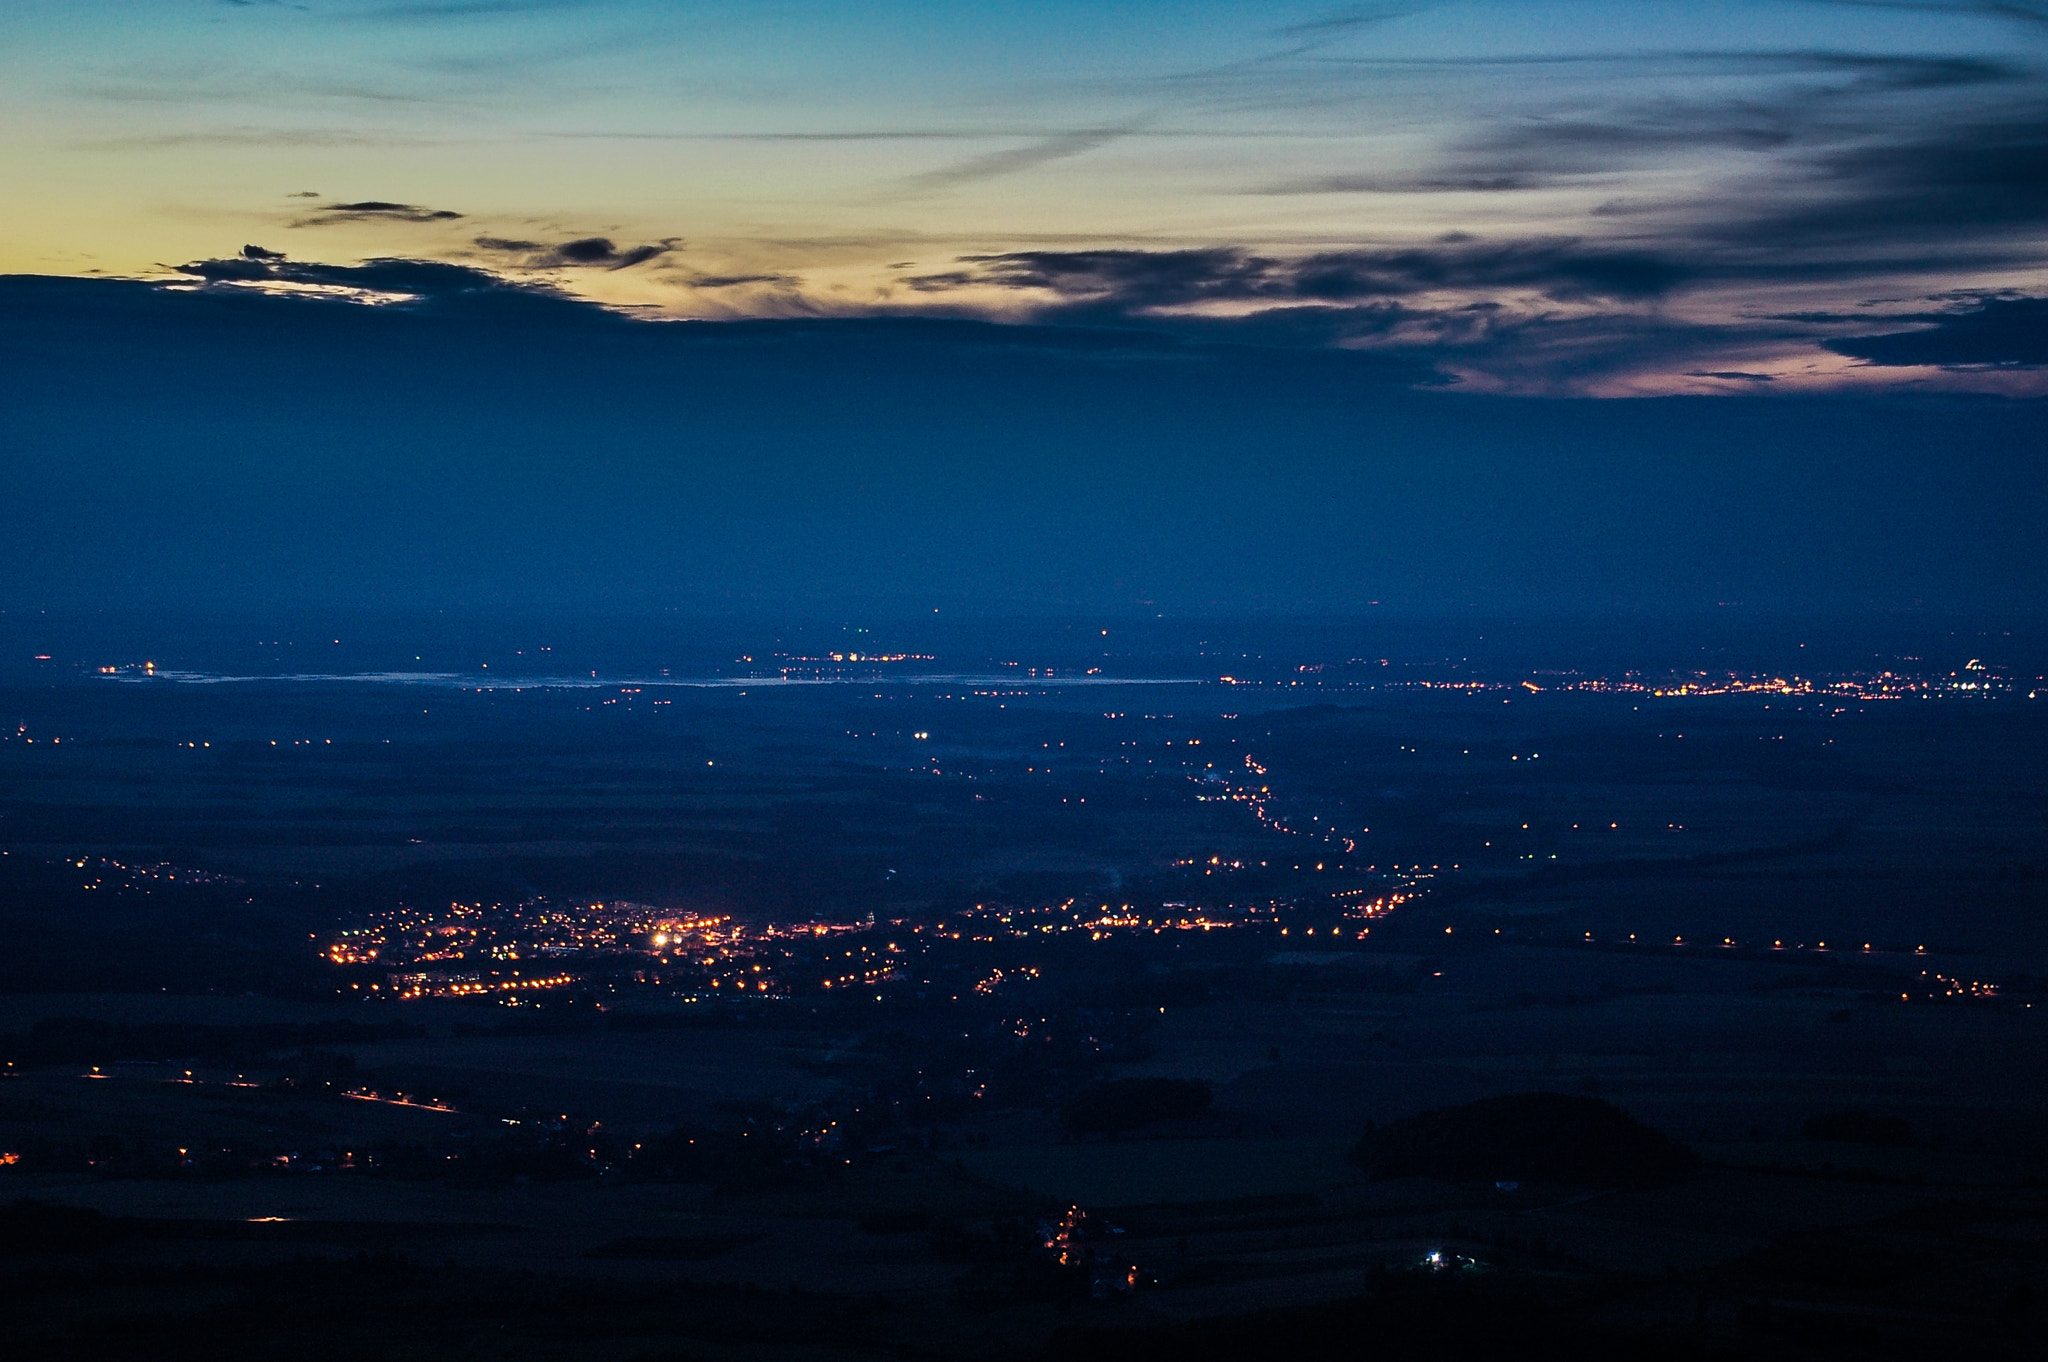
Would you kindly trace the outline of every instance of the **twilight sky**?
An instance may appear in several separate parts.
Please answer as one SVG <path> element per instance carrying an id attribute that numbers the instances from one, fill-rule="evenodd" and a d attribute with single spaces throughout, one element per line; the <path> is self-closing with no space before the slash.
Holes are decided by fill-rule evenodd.
<path id="1" fill-rule="evenodd" d="M 384 257 L 456 263 L 674 317 L 798 317 L 912 313 L 1154 328 L 1205 340 L 1358 348 L 1425 365 L 1468 391 L 1604 395 L 1879 388 L 2041 394 L 2048 376 L 2048 6 L 2024 0 L 1466 0 L 1432 4 L 1107 0 L 689 3 L 679 0 L 14 0 L 0 9 L 0 154 L 9 168 L 0 273 L 179 278 L 216 288 L 362 289 L 366 278 L 330 270 Z"/>
<path id="2" fill-rule="evenodd" d="M 0 609 L 857 609 L 1637 612 L 2039 612 L 2048 575 L 2048 1 L 1749 0 L 1412 3 L 654 3 L 650 0 L 11 0 L 0 9 Z"/>

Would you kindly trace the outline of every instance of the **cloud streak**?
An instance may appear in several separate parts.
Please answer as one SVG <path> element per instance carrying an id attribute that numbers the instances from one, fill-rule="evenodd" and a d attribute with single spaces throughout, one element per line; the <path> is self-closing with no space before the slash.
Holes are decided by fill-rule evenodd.
<path id="1" fill-rule="evenodd" d="M 373 21 L 423 21 L 430 22 L 524 15 L 586 8 L 590 0 L 449 0 L 445 3 L 414 3 L 385 5 L 358 12 L 356 18 Z"/>
<path id="2" fill-rule="evenodd" d="M 1428 292 L 1480 289 L 1529 289 L 1557 299 L 1638 299 L 1662 296 L 1685 282 L 1691 273 L 1681 264 L 1652 254 L 1605 249 L 1576 239 L 1498 243 L 1455 241 L 1424 247 L 1323 252 L 1287 260 L 1233 248 L 1174 251 L 1026 251 L 963 258 L 964 270 L 909 279 L 910 286 L 930 293 L 977 286 L 1040 292 L 1127 312 L 1227 303 L 1333 303 L 1405 297 Z"/>
<path id="3" fill-rule="evenodd" d="M 552 243 L 487 236 L 474 238 L 474 245 L 506 266 L 524 269 L 597 268 L 611 271 L 623 270 L 658 258 L 676 249 L 680 241 L 674 238 L 622 249 L 608 237 L 593 236 Z"/>
<path id="4" fill-rule="evenodd" d="M 170 150 L 190 147 L 227 146 L 328 148 L 421 147 L 441 145 L 443 140 L 393 132 L 327 128 L 274 128 L 244 127 L 161 133 L 135 134 L 81 142 L 74 145 L 90 150 Z"/>
<path id="5" fill-rule="evenodd" d="M 613 314 L 575 302 L 550 285 L 510 279 L 491 271 L 441 261 L 396 257 L 373 258 L 352 266 L 291 260 L 282 252 L 253 244 L 244 246 L 237 256 L 196 261 L 170 267 L 175 275 L 200 282 L 203 287 L 235 293 L 266 293 L 285 297 L 359 303 L 457 305 L 496 304 L 535 305 L 550 309 L 559 321 L 609 319 Z"/>
<path id="6" fill-rule="evenodd" d="M 1085 154 L 1131 134 L 1135 127 L 1115 127 L 1080 130 L 1046 137 L 1025 146 L 988 153 L 898 181 L 897 194 L 929 193 L 1034 169 L 1045 164 Z"/>
<path id="7" fill-rule="evenodd" d="M 353 202 L 339 202 L 323 205 L 307 216 L 292 223 L 292 227 L 315 227 L 357 222 L 376 221 L 402 223 L 433 223 L 461 220 L 464 215 L 456 211 L 391 201 L 365 200 Z"/>
<path id="8" fill-rule="evenodd" d="M 2036 369 L 2048 366 L 2048 297 L 2019 296 L 1985 299 L 1959 310 L 1922 317 L 1930 324 L 1913 330 L 1831 340 L 1825 344 L 1832 351 L 1878 367 L 1929 366 L 1951 369 Z"/>

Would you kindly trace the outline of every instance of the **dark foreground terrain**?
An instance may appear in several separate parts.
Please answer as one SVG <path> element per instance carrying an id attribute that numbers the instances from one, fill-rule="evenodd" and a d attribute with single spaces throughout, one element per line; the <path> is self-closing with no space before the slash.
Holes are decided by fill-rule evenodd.
<path id="1" fill-rule="evenodd" d="M 2048 726 L 2029 675 L 1977 636 L 1801 677 L 1794 660 L 1632 673 L 1332 646 L 1328 637 L 1118 653 L 1108 644 L 986 645 L 965 663 L 926 642 L 834 638 L 733 645 L 719 686 L 680 686 L 651 661 L 596 678 L 522 673 L 514 645 L 412 680 L 175 681 L 175 662 L 78 651 L 11 675 L 0 755 L 0 1334 L 7 1356 L 664 1358 L 1353 1356 L 1373 1350 L 1512 1357 L 2038 1357 L 2048 1337 Z M 1611 1111 L 1622 1137 L 1557 1126 L 1559 1109 Z"/>

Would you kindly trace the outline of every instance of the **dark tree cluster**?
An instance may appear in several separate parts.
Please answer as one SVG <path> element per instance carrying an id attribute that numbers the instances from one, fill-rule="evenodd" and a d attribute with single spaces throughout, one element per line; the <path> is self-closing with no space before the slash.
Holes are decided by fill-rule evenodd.
<path id="1" fill-rule="evenodd" d="M 1582 1095 L 1536 1092 L 1485 1099 L 1456 1107 L 1433 1110 L 1368 1129 L 1352 1154 L 1353 1160 L 1373 1178 L 1427 1176 L 1452 1181 L 1530 1181 L 1596 1186 L 1651 1186 L 1676 1180 L 1699 1168 L 1699 1156 L 1605 1100 Z"/>
<path id="2" fill-rule="evenodd" d="M 1895 1115 L 1875 1115 L 1865 1110 L 1842 1110 L 1815 1114 L 1802 1123 L 1801 1134 L 1803 1139 L 1887 1146 L 1905 1146 L 1913 1144 L 1912 1127 L 1902 1118 Z"/>
<path id="3" fill-rule="evenodd" d="M 1203 1081 L 1165 1078 L 1124 1078 L 1096 1084 L 1085 1089 L 1062 1111 L 1062 1123 L 1072 1133 L 1104 1133 L 1131 1129 L 1161 1121 L 1187 1119 L 1204 1113 L 1212 1102 L 1212 1090 Z"/>

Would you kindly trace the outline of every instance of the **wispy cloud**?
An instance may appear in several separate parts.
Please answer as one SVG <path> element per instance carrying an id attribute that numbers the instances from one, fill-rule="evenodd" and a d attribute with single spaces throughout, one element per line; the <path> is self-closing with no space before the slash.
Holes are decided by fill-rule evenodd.
<path id="1" fill-rule="evenodd" d="M 1230 247 L 1175 251 L 1024 251 L 962 258 L 965 270 L 911 279 L 910 284 L 930 293 L 973 286 L 1036 291 L 1127 312 L 1239 302 L 1282 304 L 1408 297 L 1419 293 L 1477 289 L 1531 289 L 1559 299 L 1660 297 L 1690 279 L 1693 273 L 1678 261 L 1566 239 L 1495 242 L 1455 241 L 1430 246 L 1322 252 L 1294 258 L 1277 258 Z"/>
<path id="2" fill-rule="evenodd" d="M 1465 193 L 1506 193 L 1539 187 L 1544 182 L 1532 175 L 1511 173 L 1487 174 L 1448 174 L 1421 172 L 1389 175 L 1327 175 L 1278 182 L 1253 189 L 1253 193 L 1269 195 Z"/>
<path id="3" fill-rule="evenodd" d="M 448 222 L 461 219 L 464 215 L 456 211 L 391 201 L 366 200 L 349 202 L 336 202 L 320 205 L 313 212 L 289 224 L 294 227 L 316 227 L 367 221 L 418 223 Z"/>
<path id="4" fill-rule="evenodd" d="M 1702 224 L 1703 238 L 1753 246 L 1774 245 L 1791 252 L 1852 246 L 1897 255 L 1952 249 L 1959 240 L 1973 240 L 2023 259 L 2039 259 L 2037 244 L 2013 230 L 2048 227 L 2048 98 L 2038 95 L 1883 139 L 1855 139 L 1795 156 L 1788 168 L 1797 173 L 1790 191 L 1758 196 L 1758 201 Z"/>
<path id="5" fill-rule="evenodd" d="M 1321 17 L 1286 25 L 1270 30 L 1274 35 L 1290 38 L 1329 38 L 1349 35 L 1360 30 L 1435 8 L 1433 3 L 1388 3 L 1356 6 Z"/>
<path id="6" fill-rule="evenodd" d="M 444 3 L 425 2 L 381 5 L 355 12 L 353 18 L 377 21 L 440 21 L 524 15 L 589 8 L 596 0 L 448 0 Z"/>
<path id="7" fill-rule="evenodd" d="M 658 258 L 676 249 L 681 242 L 673 237 L 658 242 L 622 248 L 605 236 L 582 237 L 553 243 L 479 235 L 472 243 L 503 266 L 522 269 L 594 268 L 614 271 L 626 269 Z"/>
<path id="8" fill-rule="evenodd" d="M 927 193 L 1025 171 L 1059 160 L 1080 156 L 1131 134 L 1136 127 L 1114 127 L 1078 130 L 1042 138 L 1027 145 L 972 157 L 934 170 L 906 177 L 895 186 L 897 194 Z"/>
<path id="9" fill-rule="evenodd" d="M 396 132 L 327 128 L 278 128 L 242 127 L 141 134 L 81 141 L 72 145 L 82 149 L 105 150 L 126 149 L 143 150 L 209 146 L 330 147 L 423 147 L 443 144 L 444 140 Z"/>
<path id="10" fill-rule="evenodd" d="M 1883 10 L 1958 15 L 1976 15 L 2013 21 L 2025 24 L 2048 26 L 2048 5 L 2024 3 L 2020 0 L 1812 0 L 1816 3 L 1851 9 Z"/>
<path id="11" fill-rule="evenodd" d="M 428 89 L 419 84 L 399 85 L 383 79 L 353 79 L 328 70 L 310 71 L 271 70 L 209 59 L 178 62 L 139 62 L 105 72 L 73 86 L 71 93 L 112 103 L 199 106 L 228 104 L 297 107 L 312 105 L 431 107 L 452 103 L 447 89 Z"/>

